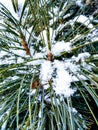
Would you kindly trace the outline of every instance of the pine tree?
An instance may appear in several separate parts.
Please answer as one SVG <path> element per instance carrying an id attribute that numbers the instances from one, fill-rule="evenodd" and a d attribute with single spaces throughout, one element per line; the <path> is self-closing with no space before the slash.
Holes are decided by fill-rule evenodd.
<path id="1" fill-rule="evenodd" d="M 21 5 L 18 0 L 11 0 L 13 7 L 13 13 L 0 2 L 0 52 L 1 50 L 0 66 L 0 129 L 11 130 L 69 130 L 97 130 L 98 122 L 98 114 L 97 110 L 98 104 L 98 13 L 97 9 L 98 5 L 96 1 L 89 3 L 83 3 L 79 4 L 77 1 L 73 0 L 66 1 L 62 0 L 24 0 L 24 3 Z"/>

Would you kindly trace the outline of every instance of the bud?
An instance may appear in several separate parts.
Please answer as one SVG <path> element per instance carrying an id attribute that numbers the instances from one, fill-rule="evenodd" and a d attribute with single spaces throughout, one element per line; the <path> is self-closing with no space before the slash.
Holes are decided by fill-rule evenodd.
<path id="1" fill-rule="evenodd" d="M 50 50 L 47 55 L 47 59 L 52 62 L 53 62 L 53 55 Z"/>
<path id="2" fill-rule="evenodd" d="M 35 80 L 32 84 L 32 89 L 36 89 L 40 86 L 40 82 L 38 78 L 37 80 Z"/>

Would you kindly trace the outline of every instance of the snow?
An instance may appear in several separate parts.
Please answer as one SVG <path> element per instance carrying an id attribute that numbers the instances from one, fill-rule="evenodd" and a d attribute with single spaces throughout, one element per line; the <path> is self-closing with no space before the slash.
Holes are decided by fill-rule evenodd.
<path id="1" fill-rule="evenodd" d="M 36 93 L 36 89 L 32 89 L 31 88 L 30 93 L 27 93 L 31 95 L 30 96 L 34 95 Z"/>
<path id="2" fill-rule="evenodd" d="M 98 54 L 94 54 L 96 55 L 93 55 L 94 59 L 97 59 L 98 58 Z"/>
<path id="3" fill-rule="evenodd" d="M 51 101 L 55 107 L 56 104 L 61 104 L 61 101 L 65 100 L 64 99 L 64 97 L 59 98 L 61 99 L 56 99 L 55 101 L 55 97 L 52 97 L 52 99 L 48 97 L 48 99 L 45 95 L 45 101 L 50 104 L 51 104 Z"/>
<path id="4" fill-rule="evenodd" d="M 31 64 L 31 66 L 34 65 L 39 65 L 43 63 L 43 60 L 39 59 L 35 60 L 33 60 L 29 62 L 28 61 L 26 65 L 30 66 Z"/>
<path id="5" fill-rule="evenodd" d="M 53 89 L 57 95 L 63 95 L 66 97 L 72 96 L 76 90 L 71 88 L 71 83 L 75 81 L 84 80 L 85 82 L 86 78 L 86 77 L 78 72 L 82 71 L 81 70 L 81 65 L 85 68 L 89 70 L 91 70 L 91 66 L 86 64 L 85 59 L 90 57 L 90 54 L 87 52 L 81 53 L 77 56 L 78 57 L 74 56 L 68 60 L 69 59 L 65 58 L 64 61 L 55 60 L 52 62 L 44 59 L 44 55 L 45 57 L 47 53 L 49 48 L 48 49 L 47 29 L 43 30 L 37 38 L 34 38 L 37 40 L 38 38 L 39 42 L 41 38 L 42 39 L 46 47 L 39 53 L 34 54 L 34 52 L 33 48 L 30 48 L 30 51 L 33 58 L 37 59 L 39 60 L 33 60 L 27 63 L 26 65 L 41 65 L 40 72 L 40 77 L 39 77 L 44 89 L 46 89 L 50 87 L 48 82 L 52 80 Z M 68 42 L 63 41 L 54 41 L 55 33 L 60 31 L 69 23 L 73 25 L 74 25 L 75 22 L 78 22 L 86 26 L 91 29 L 93 28 L 93 26 L 90 22 L 91 19 L 92 21 L 92 17 L 89 18 L 83 15 L 78 15 L 80 16 L 77 16 L 72 20 L 64 24 L 60 24 L 56 30 L 54 30 L 51 28 L 49 28 L 50 42 L 55 44 L 52 45 L 52 49 L 51 51 L 54 56 L 59 56 L 62 52 L 66 52 L 70 53 L 71 52 L 73 43 L 85 37 L 84 35 L 77 35 L 72 39 Z M 19 12 L 15 13 L 12 5 L 11 0 L 8 0 L 7 2 L 3 0 L 0 0 L 0 2 L 4 4 L 10 11 L 15 18 L 18 19 L 19 19 L 23 5 L 25 1 L 26 0 L 19 0 Z M 19 63 L 23 62 L 23 61 L 21 57 L 22 56 L 26 57 L 26 52 L 23 50 L 18 50 L 10 49 L 11 52 L 20 56 L 17 61 Z M 54 17 L 50 22 L 57 20 L 59 11 L 60 10 L 56 7 L 54 8 L 53 9 L 54 14 L 53 18 Z M 14 63 L 13 57 L 11 55 L 11 60 L 9 57 L 9 61 L 5 60 L 0 63 L 1 64 L 5 63 L 6 61 L 6 64 Z M 88 36 L 88 37 L 92 35 L 93 33 L 94 38 L 90 39 L 93 41 L 98 40 L 98 36 L 97 36 L 95 31 L 89 35 Z M 29 28 L 28 31 L 27 33 L 26 31 L 26 40 L 28 41 L 30 33 L 31 33 L 32 29 L 33 28 Z M 77 0 L 76 4 L 77 3 L 80 6 L 82 6 L 81 1 L 82 0 Z M 1 58 L 2 57 L 8 53 L 6 52 L 5 52 L 1 54 Z M 21 71 L 17 71 L 21 73 L 26 73 L 26 71 L 19 70 Z M 18 78 L 19 77 L 12 77 L 12 80 L 14 80 Z M 67 3 L 64 4 L 63 9 L 65 8 Z M 70 14 L 65 15 L 65 17 L 71 16 L 70 15 Z M 80 60 L 82 62 L 78 64 L 77 64 Z M 63 15 L 61 14 L 63 13 L 59 14 L 59 15 Z M 42 60 L 39 58 L 43 58 Z M 53 76 L 54 74 L 55 72 L 55 76 Z M 35 91 L 31 92 L 34 93 L 34 92 Z M 56 16 L 57 14 L 57 18 Z"/>
<path id="6" fill-rule="evenodd" d="M 7 121 L 7 120 L 2 124 L 1 129 L 1 130 L 5 130 L 6 129 Z"/>
<path id="7" fill-rule="evenodd" d="M 53 88 L 57 95 L 59 94 L 60 95 L 65 95 L 63 96 L 68 97 L 72 95 L 73 95 L 76 90 L 74 89 L 72 89 L 70 88 L 72 80 L 72 76 L 69 74 L 68 70 L 66 70 L 67 62 L 66 64 L 63 62 L 61 62 L 57 60 L 56 60 L 52 63 L 49 61 L 44 61 L 46 62 L 42 63 L 40 73 L 40 79 L 44 89 L 50 88 L 49 87 L 48 83 L 51 78 L 53 81 Z M 53 78 L 53 73 L 56 68 L 56 75 L 54 76 L 57 76 Z M 45 84 L 47 85 L 44 85 Z"/>
<path id="8" fill-rule="evenodd" d="M 4 51 L 3 51 L 0 50 L 0 59 L 8 53 Z"/>
<path id="9" fill-rule="evenodd" d="M 88 64 L 85 62 L 87 58 L 89 58 L 91 55 L 87 52 L 83 52 L 85 53 L 81 53 L 77 55 L 79 56 L 75 57 L 74 56 L 76 63 L 81 62 L 78 64 L 82 65 L 82 67 L 86 69 L 91 71 L 92 70 L 92 66 Z M 80 77 L 83 79 L 85 79 L 85 77 L 83 76 Z"/>
<path id="10" fill-rule="evenodd" d="M 44 53 L 40 53 L 42 52 L 38 53 L 34 54 L 36 55 L 32 55 L 33 59 L 33 60 L 27 63 L 27 65 L 39 65 L 43 63 L 44 59 L 43 60 L 44 56 Z"/>
<path id="11" fill-rule="evenodd" d="M 19 78 L 19 76 L 14 76 L 10 78 L 13 80 L 15 80 Z"/>
<path id="12" fill-rule="evenodd" d="M 78 22 L 82 24 L 91 29 L 93 28 L 93 26 L 90 22 L 89 18 L 83 15 L 78 15 L 80 16 L 76 16 L 73 20 L 74 22 Z"/>
<path id="13" fill-rule="evenodd" d="M 8 59 L 2 60 L 0 61 L 0 65 L 9 64 L 15 63 L 15 61 L 11 58 L 13 57 L 9 58 L 9 61 Z"/>
<path id="14" fill-rule="evenodd" d="M 85 61 L 85 59 L 90 57 L 90 54 L 87 52 L 83 52 L 85 53 L 80 53 L 76 59 L 76 62 L 80 61 L 78 60 Z"/>
<path id="15" fill-rule="evenodd" d="M 93 28 L 87 36 L 87 38 L 91 40 L 92 42 L 97 41 L 98 41 L 98 30 L 94 28 Z"/>
<path id="16" fill-rule="evenodd" d="M 49 12 L 50 16 L 54 19 L 52 19 L 49 21 L 51 26 L 54 22 L 56 22 L 59 11 L 59 8 L 57 7 L 54 8 L 52 8 L 52 12 L 54 13 Z"/>
<path id="17" fill-rule="evenodd" d="M 74 108 L 72 108 L 72 112 L 76 114 L 77 113 L 79 112 Z"/>
<path id="18" fill-rule="evenodd" d="M 18 19 L 18 17 L 16 13 L 14 11 L 13 6 L 11 0 L 6 0 L 8 1 L 4 0 L 0 0 L 0 1 L 6 8 L 10 10 L 11 14 L 17 19 Z"/>
<path id="19" fill-rule="evenodd" d="M 71 84 L 74 82 L 78 81 L 82 82 L 80 81 L 86 82 L 84 81 L 88 79 L 83 75 L 81 73 L 81 67 L 83 68 L 91 71 L 92 69 L 92 67 L 86 63 L 86 59 L 90 57 L 91 55 L 87 52 L 81 53 L 76 56 L 74 56 L 70 58 L 69 59 L 65 57 L 63 60 L 64 61 L 55 60 L 55 58 L 53 62 L 44 59 L 46 56 L 48 52 L 48 46 L 47 31 L 45 30 L 43 30 L 38 37 L 32 35 L 32 38 L 29 43 L 30 47 L 30 49 L 32 61 L 26 63 L 27 66 L 32 65 L 39 65 L 40 67 L 40 72 L 39 76 L 43 89 L 48 89 L 50 86 L 49 81 L 50 81 L 54 91 L 57 94 L 55 95 L 60 95 L 60 99 L 64 98 L 63 97 L 67 98 L 74 95 L 73 94 L 78 90 L 76 89 L 71 88 Z M 50 40 L 52 47 L 51 54 L 52 52 L 53 56 L 59 56 L 62 52 L 66 52 L 70 53 L 73 47 L 74 43 L 75 43 L 79 40 L 89 37 L 89 39 L 93 42 L 97 40 L 98 40 L 98 31 L 95 30 L 88 35 L 82 35 L 78 34 L 72 39 L 68 42 L 63 41 L 54 41 L 55 37 L 55 33 L 61 31 L 68 23 L 74 25 L 75 22 L 78 22 L 84 25 L 90 29 L 94 28 L 93 27 L 93 26 L 90 22 L 91 19 L 92 21 L 92 17 L 89 17 L 89 18 L 83 15 L 78 15 L 80 16 L 76 16 L 72 21 L 69 21 L 64 24 L 60 24 L 56 30 L 54 30 L 51 28 L 49 28 L 50 36 Z M 14 11 L 11 2 L 11 0 L 5 1 L 7 0 L 0 0 L 10 11 L 14 17 L 15 17 L 18 21 L 21 14 L 22 8 L 25 1 L 26 0 L 19 0 L 19 10 L 16 14 Z M 7 58 L 3 60 L 3 56 L 7 55 L 8 52 L 1 51 L 0 59 L 1 57 L 0 65 L 7 64 L 15 63 L 15 56 L 11 55 Z M 19 56 L 17 59 L 17 63 L 21 63 L 24 62 L 24 58 L 23 60 L 22 57 L 28 58 L 26 54 L 25 50 L 19 50 L 12 49 L 8 50 Z M 34 51 L 33 46 L 31 45 L 35 44 L 32 42 L 33 37 L 34 38 L 37 40 L 36 44 L 40 43 L 37 41 L 43 40 L 44 43 L 46 47 L 39 49 L 42 51 L 38 53 Z M 58 19 L 58 15 L 62 15 L 62 13 L 58 13 L 59 9 L 55 7 L 54 9 L 53 7 L 54 17 L 53 15 L 54 18 L 50 20 L 50 22 L 51 24 Z M 20 70 L 16 72 L 20 73 L 29 74 L 30 72 L 32 73 L 34 72 L 32 67 L 28 67 L 31 68 L 29 71 L 25 70 Z M 29 28 L 27 33 L 26 31 L 26 41 L 28 41 L 32 30 L 32 28 Z M 6 83 L 7 80 L 16 80 L 21 77 L 15 76 L 11 77 L 10 75 L 9 78 L 5 79 L 4 82 Z M 60 100 L 57 99 L 55 103 L 55 99 L 53 96 L 52 100 L 53 104 L 60 104 Z M 35 94 L 36 90 L 34 89 L 33 91 L 32 88 L 28 94 L 32 95 L 31 96 Z M 2 125 L 1 130 L 7 129 L 6 128 L 6 120 Z M 77 0 L 76 2 L 80 7 L 84 6 L 81 4 L 81 0 Z M 77 110 L 74 108 L 71 109 L 74 114 L 77 114 Z M 43 113 L 42 112 L 40 109 L 38 116 L 41 118 Z M 98 55 L 94 55 L 93 58 L 98 59 Z M 66 15 L 65 14 L 64 18 L 70 16 L 70 13 Z M 51 102 L 51 98 L 50 97 L 46 100 Z M 63 11 L 66 7 L 66 3 L 64 7 L 63 5 Z M 88 44 L 88 38 L 85 44 Z M 0 21 L 2 24 L 3 22 L 3 20 Z M 16 45 L 17 47 L 19 46 L 17 45 Z M 24 91 L 24 90 L 25 89 L 21 90 Z M 57 18 L 56 16 L 57 14 Z M 80 64 L 79 62 L 80 60 Z"/>
<path id="20" fill-rule="evenodd" d="M 54 60 L 53 62 L 48 61 L 44 61 L 41 66 L 40 73 L 40 78 L 41 84 L 42 84 L 44 89 L 50 88 L 48 83 L 51 79 L 52 83 L 51 81 L 53 88 L 53 89 L 57 95 L 61 95 L 61 96 L 63 95 L 65 97 L 69 97 L 73 95 L 76 91 L 76 89 L 72 89 L 71 87 L 71 83 L 77 81 L 81 80 L 84 81 L 88 79 L 83 75 L 81 73 L 81 64 L 85 69 L 90 70 L 93 68 L 90 65 L 86 64 L 85 60 L 90 57 L 90 54 L 87 52 L 83 52 L 85 53 L 80 53 L 77 57 L 73 56 L 70 60 L 66 59 L 68 60 L 65 59 L 65 61 Z M 78 63 L 80 59 L 81 61 L 81 63 L 77 64 L 77 61 Z"/>
<path id="21" fill-rule="evenodd" d="M 33 54 L 33 58 L 36 58 L 34 59 L 39 58 L 43 58 L 44 56 L 44 54 L 40 52 L 41 53 L 36 53 L 34 56 Z"/>
<path id="22" fill-rule="evenodd" d="M 20 57 L 17 58 L 17 63 L 23 63 L 24 61 L 24 59 Z"/>
<path id="23" fill-rule="evenodd" d="M 42 118 L 42 110 L 40 109 L 38 116 L 40 118 Z"/>
<path id="24" fill-rule="evenodd" d="M 61 24 L 57 27 L 56 31 L 57 33 L 62 30 L 65 26 L 66 25 L 69 23 L 64 23 L 66 24 Z"/>
<path id="25" fill-rule="evenodd" d="M 66 97 L 68 97 L 72 95 L 74 95 L 72 94 L 76 91 L 70 88 L 72 80 L 72 78 L 68 71 L 66 70 L 65 69 L 65 63 L 61 62 L 56 60 L 54 63 L 54 66 L 57 70 L 57 74 L 55 79 L 54 80 L 54 85 L 53 89 L 55 90 L 56 94 L 63 95 Z"/>
<path id="26" fill-rule="evenodd" d="M 10 52 L 13 52 L 13 54 L 16 54 L 20 56 L 20 57 L 23 56 L 21 57 L 26 57 L 27 56 L 25 51 L 23 50 L 21 50 L 17 49 L 19 50 L 11 49 L 10 48 Z"/>
<path id="27" fill-rule="evenodd" d="M 52 77 L 53 69 L 52 70 L 52 65 L 51 61 L 44 61 L 41 66 L 40 73 L 40 77 L 42 85 L 48 83 Z"/>
<path id="28" fill-rule="evenodd" d="M 18 0 L 18 5 L 19 11 L 17 13 L 18 17 L 20 18 L 22 10 L 25 0 Z"/>
<path id="29" fill-rule="evenodd" d="M 76 74 L 76 76 L 72 76 L 72 80 L 73 82 L 81 80 L 82 81 L 84 81 L 88 79 L 84 76 L 80 74 Z"/>
<path id="30" fill-rule="evenodd" d="M 3 115 L 0 115 L 1 116 L 0 121 L 2 121 L 4 116 L 9 116 L 10 111 L 10 107 Z M 7 122 L 7 118 L 3 123 L 2 125 L 1 123 L 1 130 L 5 130 L 6 128 Z"/>
<path id="31" fill-rule="evenodd" d="M 62 69 L 63 70 L 57 70 L 57 75 L 59 75 L 55 78 L 57 79 L 54 79 L 54 89 L 56 93 L 57 94 L 62 95 L 63 93 L 65 97 L 67 97 L 71 96 L 74 92 L 74 90 L 70 88 L 71 82 L 71 77 L 68 72 Z"/>
<path id="32" fill-rule="evenodd" d="M 70 42 L 74 43 L 81 39 L 82 39 L 86 36 L 85 35 L 81 35 L 80 34 L 76 35 L 72 40 L 71 38 Z"/>
<path id="33" fill-rule="evenodd" d="M 41 39 L 43 40 L 47 48 L 48 51 L 48 43 L 47 34 L 47 30 L 43 30 L 40 34 Z M 52 41 L 53 39 L 53 29 L 51 28 L 49 28 L 49 31 L 50 39 L 48 40 Z"/>
<path id="34" fill-rule="evenodd" d="M 83 0 L 76 0 L 76 4 L 81 7 L 83 6 L 82 1 Z"/>
<path id="35" fill-rule="evenodd" d="M 56 43 L 52 48 L 52 52 L 54 56 L 56 56 L 60 55 L 60 53 L 64 51 L 69 52 L 71 52 L 72 46 L 71 48 L 71 44 L 73 43 L 69 42 L 60 41 Z"/>
<path id="36" fill-rule="evenodd" d="M 13 6 L 11 0 L 6 0 L 8 1 L 4 0 L 0 0 L 0 1 L 6 8 L 10 10 L 11 14 L 18 20 L 22 9 L 23 5 L 25 1 L 26 0 L 18 0 L 18 2 L 19 10 L 16 14 L 13 8 Z"/>

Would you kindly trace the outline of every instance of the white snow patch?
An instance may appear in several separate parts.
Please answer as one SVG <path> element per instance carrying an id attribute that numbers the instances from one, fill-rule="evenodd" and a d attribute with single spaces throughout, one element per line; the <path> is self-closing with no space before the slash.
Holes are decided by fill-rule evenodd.
<path id="1" fill-rule="evenodd" d="M 36 93 L 36 89 L 31 89 L 29 95 L 30 93 L 30 96 L 34 95 Z"/>
<path id="2" fill-rule="evenodd" d="M 6 128 L 7 123 L 7 119 L 6 119 L 1 126 L 1 130 L 5 130 Z M 10 112 L 10 109 L 8 109 L 2 116 L 2 117 L 0 120 L 4 120 L 2 119 L 5 115 L 8 117 Z M 1 115 L 0 114 L 0 116 L 1 116 Z"/>
<path id="3" fill-rule="evenodd" d="M 17 50 L 11 49 L 9 50 L 15 54 L 19 55 L 20 56 L 26 57 L 27 56 L 25 50 Z"/>
<path id="4" fill-rule="evenodd" d="M 76 62 L 80 61 L 78 60 L 85 61 L 85 59 L 90 57 L 90 54 L 87 52 L 83 52 L 85 53 L 80 53 L 76 59 Z"/>
<path id="5" fill-rule="evenodd" d="M 24 60 L 22 57 L 18 57 L 17 59 L 17 63 L 21 63 L 25 61 Z"/>
<path id="6" fill-rule="evenodd" d="M 19 10 L 16 14 L 13 8 L 13 6 L 11 0 L 6 0 L 8 1 L 4 0 L 0 0 L 0 1 L 6 8 L 10 10 L 11 14 L 18 20 L 20 16 L 24 2 L 26 1 L 24 0 L 18 0 L 18 2 Z"/>
<path id="7" fill-rule="evenodd" d="M 56 43 L 52 48 L 52 52 L 54 56 L 56 56 L 60 55 L 60 53 L 64 51 L 69 52 L 71 52 L 72 46 L 71 48 L 71 44 L 73 43 L 69 42 L 60 41 Z"/>
<path id="8" fill-rule="evenodd" d="M 50 85 L 46 83 L 47 84 L 42 84 L 42 86 L 44 89 L 48 89 L 50 86 Z"/>
<path id="9" fill-rule="evenodd" d="M 65 64 L 64 62 L 65 68 L 68 72 L 68 69 L 70 71 L 71 69 L 71 72 L 75 73 L 73 74 L 78 73 L 76 72 L 80 70 L 79 65 L 74 64 L 76 63 L 72 63 L 69 61 L 68 60 Z"/>
<path id="10" fill-rule="evenodd" d="M 83 0 L 76 0 L 76 4 L 81 7 L 83 6 L 82 1 Z"/>
<path id="11" fill-rule="evenodd" d="M 82 80 L 83 81 L 87 80 L 87 78 L 83 75 L 80 73 L 78 72 L 81 72 L 81 65 L 82 63 L 82 66 L 88 70 L 91 70 L 91 66 L 87 64 L 86 65 L 85 58 L 87 58 L 91 55 L 87 52 L 84 53 L 82 53 L 77 56 L 78 57 L 73 56 L 70 60 L 64 61 L 62 61 L 54 60 L 54 62 L 46 61 L 43 62 L 41 66 L 40 75 L 40 79 L 44 89 L 46 89 L 50 87 L 48 83 L 49 80 L 52 79 L 52 83 L 53 89 L 57 95 L 63 95 L 65 97 L 69 97 L 73 95 L 76 90 L 77 89 L 72 89 L 71 87 L 71 83 L 73 82 Z M 75 64 L 80 60 L 81 58 L 81 64 Z"/>
<path id="12" fill-rule="evenodd" d="M 61 24 L 57 27 L 56 32 L 58 35 L 58 32 L 62 30 L 68 23 L 68 22 L 64 24 Z"/>
<path id="13" fill-rule="evenodd" d="M 74 113 L 78 113 L 78 111 L 74 108 L 72 108 L 72 112 Z"/>
<path id="14" fill-rule="evenodd" d="M 81 16 L 76 16 L 73 21 L 76 22 L 78 22 L 86 26 L 91 29 L 92 27 L 93 29 L 93 26 L 90 22 L 89 18 L 83 15 L 79 15 Z"/>
<path id="15" fill-rule="evenodd" d="M 18 5 L 19 11 L 17 13 L 18 17 L 20 18 L 23 6 L 25 2 L 25 0 L 18 0 Z"/>
<path id="16" fill-rule="evenodd" d="M 14 76 L 10 78 L 13 80 L 15 80 L 19 78 L 19 76 Z"/>
<path id="17" fill-rule="evenodd" d="M 0 0 L 0 1 L 6 8 L 10 10 L 11 14 L 17 19 L 18 19 L 18 17 L 16 13 L 14 11 L 11 0 L 6 0 L 8 1 L 4 0 Z M 22 0 L 20 0 L 20 1 L 21 1 Z"/>
<path id="18" fill-rule="evenodd" d="M 40 73 L 40 78 L 42 85 L 47 84 L 45 83 L 49 83 L 47 82 L 51 79 L 53 71 L 52 64 L 50 61 L 44 61 L 41 66 Z M 44 87 L 44 86 L 43 85 L 43 87 Z"/>
<path id="19" fill-rule="evenodd" d="M 58 99 L 55 100 L 55 98 L 53 96 L 52 99 L 48 97 L 47 99 L 45 95 L 45 101 L 50 104 L 51 104 L 52 101 L 53 105 L 55 105 L 60 104 L 63 98 L 62 96 L 60 100 Z"/>
<path id="20" fill-rule="evenodd" d="M 40 52 L 41 53 L 36 53 L 34 56 L 33 54 L 33 58 L 36 58 L 34 59 L 39 58 L 43 58 L 44 56 L 44 54 Z"/>
<path id="21" fill-rule="evenodd" d="M 86 61 L 85 63 L 86 59 L 90 57 L 90 54 L 87 52 L 83 52 L 85 53 L 80 53 L 77 57 L 73 56 L 74 59 L 76 63 L 80 62 L 77 66 L 76 64 L 78 73 L 80 70 L 80 65 L 82 65 L 82 67 L 88 70 L 92 70 L 92 66 L 91 65 L 86 63 Z M 85 79 L 85 77 L 83 75 L 84 79 Z M 82 79 L 83 81 L 83 78 L 81 78 Z"/>
<path id="22" fill-rule="evenodd" d="M 1 129 L 1 130 L 5 130 L 6 129 L 7 121 L 7 120 L 2 124 Z"/>
<path id="23" fill-rule="evenodd" d="M 71 82 L 71 80 L 72 82 L 71 77 L 67 71 L 61 70 L 60 72 L 58 69 L 57 74 L 58 76 L 57 77 L 54 81 L 54 89 L 56 93 L 56 94 L 63 95 L 66 97 L 68 97 L 72 95 L 74 94 L 72 93 L 76 92 L 74 90 L 70 88 Z"/>
<path id="24" fill-rule="evenodd" d="M 58 61 L 54 61 L 56 62 L 54 63 L 56 68 L 57 68 L 57 73 L 56 78 L 52 81 L 54 81 L 53 85 L 54 85 L 53 89 L 55 90 L 56 94 L 63 95 L 66 97 L 68 97 L 72 95 L 73 95 L 76 90 L 75 89 L 71 89 L 70 86 L 71 86 L 72 78 L 68 71 L 64 69 L 66 68 L 65 67 L 63 63 Z"/>
<path id="25" fill-rule="evenodd" d="M 91 40 L 92 42 L 97 41 L 98 41 L 98 37 L 95 37 L 91 38 Z"/>
<path id="26" fill-rule="evenodd" d="M 7 58 L 9 59 L 5 58 L 7 59 L 1 60 L 0 65 L 9 64 L 16 63 L 14 62 L 16 61 L 11 58 Z"/>
<path id="27" fill-rule="evenodd" d="M 80 35 L 76 35 L 72 40 L 69 41 L 73 43 L 74 43 L 81 39 L 82 39 L 86 36 L 82 35 L 78 34 Z"/>
<path id="28" fill-rule="evenodd" d="M 96 54 L 92 56 L 95 58 L 98 58 L 98 54 Z"/>
<path id="29" fill-rule="evenodd" d="M 0 58 L 1 58 L 6 55 L 7 55 L 8 52 L 2 51 L 1 49 L 0 54 Z"/>
<path id="30" fill-rule="evenodd" d="M 97 41 L 98 41 L 98 30 L 94 28 L 93 28 L 89 34 L 88 33 L 87 38 L 91 40 L 92 42 Z"/>
<path id="31" fill-rule="evenodd" d="M 40 110 L 38 116 L 40 118 L 42 118 L 42 110 Z"/>
<path id="32" fill-rule="evenodd" d="M 48 51 L 48 45 L 47 32 L 46 30 L 43 30 L 40 34 L 42 40 L 44 41 L 47 48 Z M 53 40 L 53 29 L 51 28 L 49 28 L 49 33 L 50 37 L 49 35 L 50 39 L 49 38 L 50 42 L 52 38 Z"/>
<path id="33" fill-rule="evenodd" d="M 44 61 L 44 59 L 35 59 L 37 60 L 33 60 L 27 63 L 27 65 L 39 65 L 43 63 Z"/>

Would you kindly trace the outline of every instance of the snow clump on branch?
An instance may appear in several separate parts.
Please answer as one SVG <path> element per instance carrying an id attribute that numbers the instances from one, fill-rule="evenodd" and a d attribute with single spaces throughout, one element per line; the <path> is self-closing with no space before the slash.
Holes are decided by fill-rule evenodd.
<path id="1" fill-rule="evenodd" d="M 76 89 L 71 88 L 72 81 L 73 82 L 81 80 L 86 80 L 86 77 L 83 75 L 78 73 L 81 71 L 81 66 L 82 62 L 84 65 L 84 62 L 87 69 L 89 69 L 89 65 L 88 67 L 86 63 L 85 63 L 85 59 L 89 57 L 91 55 L 87 52 L 79 54 L 76 58 L 75 56 L 65 62 L 65 61 L 54 60 L 53 62 L 49 61 L 48 60 L 43 62 L 41 65 L 40 74 L 40 78 L 41 84 L 42 84 L 44 89 L 46 89 L 50 87 L 49 82 L 50 82 L 56 94 L 61 96 L 63 95 L 65 97 L 69 97 L 73 95 L 76 91 Z M 77 64 L 77 63 L 80 58 L 81 60 L 81 64 Z"/>

